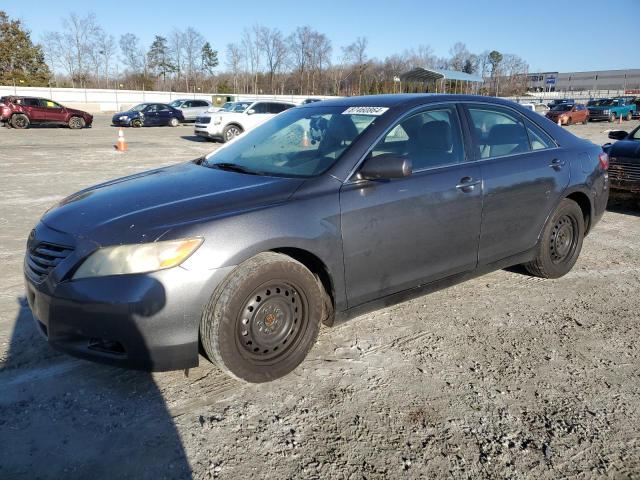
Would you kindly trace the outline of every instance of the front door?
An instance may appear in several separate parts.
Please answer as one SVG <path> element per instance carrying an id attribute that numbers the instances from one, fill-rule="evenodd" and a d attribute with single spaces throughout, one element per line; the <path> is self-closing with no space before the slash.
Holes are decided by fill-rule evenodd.
<path id="1" fill-rule="evenodd" d="M 343 185 L 340 195 L 345 270 L 349 307 L 458 273 L 476 268 L 482 203 L 482 184 L 478 165 L 466 161 L 458 113 L 454 105 L 433 106 L 408 117 L 395 126 L 369 155 L 391 154 L 407 156 L 412 160 L 413 174 L 401 179 L 374 181 L 351 179 Z"/>
<path id="2" fill-rule="evenodd" d="M 63 106 L 56 102 L 46 99 L 41 99 L 41 108 L 44 121 L 48 122 L 61 123 L 65 122 L 66 112 Z"/>
<path id="3" fill-rule="evenodd" d="M 491 263 L 526 251 L 534 247 L 548 215 L 559 201 L 569 181 L 570 161 L 566 153 L 541 128 L 512 109 L 481 104 L 470 104 L 468 108 L 470 123 L 475 134 L 476 154 L 480 164 L 484 187 L 482 222 L 479 252 L 479 264 Z"/>

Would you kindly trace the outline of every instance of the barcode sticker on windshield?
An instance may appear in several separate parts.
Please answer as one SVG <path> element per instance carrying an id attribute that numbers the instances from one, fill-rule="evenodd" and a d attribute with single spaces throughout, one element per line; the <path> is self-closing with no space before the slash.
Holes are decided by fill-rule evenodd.
<path id="1" fill-rule="evenodd" d="M 350 115 L 368 115 L 379 116 L 385 113 L 388 109 L 388 107 L 363 106 L 362 106 L 358 107 L 350 107 L 341 114 Z"/>

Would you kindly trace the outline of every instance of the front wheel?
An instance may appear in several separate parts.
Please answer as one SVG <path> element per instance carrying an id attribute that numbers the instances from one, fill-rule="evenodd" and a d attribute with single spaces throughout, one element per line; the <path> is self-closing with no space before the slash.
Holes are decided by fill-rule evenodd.
<path id="1" fill-rule="evenodd" d="M 314 275 L 302 264 L 288 256 L 272 252 L 263 252 L 242 263 L 219 285 L 205 309 L 200 324 L 200 339 L 208 358 L 230 376 L 249 382 L 266 382 L 283 376 L 294 370 L 304 359 L 317 339 L 324 308 L 322 287 Z"/>
<path id="2" fill-rule="evenodd" d="M 631 111 L 627 113 L 626 118 L 627 121 L 631 121 L 633 117 L 633 115 Z"/>
<path id="3" fill-rule="evenodd" d="M 130 127 L 138 128 L 142 127 L 142 121 L 139 119 L 132 119 L 130 125 L 132 126 Z"/>
<path id="4" fill-rule="evenodd" d="M 575 201 L 568 199 L 563 199 L 550 218 L 544 229 L 538 245 L 535 259 L 531 262 L 524 265 L 528 272 L 535 276 L 546 278 L 558 278 L 569 272 L 576 262 L 581 250 L 585 231 L 584 217 L 581 209 Z"/>
<path id="5" fill-rule="evenodd" d="M 611 113 L 609 117 L 609 122 L 611 123 L 615 122 L 616 118 L 616 114 L 615 113 Z"/>
<path id="6" fill-rule="evenodd" d="M 587 125 L 589 121 L 589 117 L 588 116 L 586 117 L 585 118 L 582 123 L 584 124 L 582 125 Z"/>
<path id="7" fill-rule="evenodd" d="M 86 124 L 83 118 L 79 117 L 71 117 L 69 120 L 68 125 L 70 129 L 80 129 L 84 128 Z"/>
<path id="8" fill-rule="evenodd" d="M 242 129 L 239 127 L 235 125 L 229 125 L 224 128 L 222 138 L 223 142 L 227 142 L 231 140 L 242 133 Z"/>
<path id="9" fill-rule="evenodd" d="M 174 117 L 172 118 L 171 118 L 169 122 L 169 126 L 174 127 L 180 126 L 179 125 L 180 123 L 178 119 Z"/>

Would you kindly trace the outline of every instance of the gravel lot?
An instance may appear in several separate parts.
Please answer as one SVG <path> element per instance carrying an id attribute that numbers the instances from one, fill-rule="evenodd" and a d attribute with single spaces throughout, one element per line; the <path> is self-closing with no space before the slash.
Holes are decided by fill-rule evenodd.
<path id="1" fill-rule="evenodd" d="M 117 132 L 106 117 L 97 117 L 93 129 L 77 131 L 59 128 L 36 128 L 25 131 L 0 129 L 0 255 L 3 265 L 0 281 L 0 478 L 241 478 L 408 478 L 439 477 L 484 478 L 640 478 L 640 299 L 640 211 L 618 201 L 584 243 L 583 253 L 572 273 L 556 281 L 525 276 L 516 269 L 497 272 L 452 288 L 364 316 L 334 329 L 324 329 L 308 360 L 288 377 L 265 385 L 243 385 L 227 378 L 206 362 L 191 371 L 154 374 L 122 370 L 78 360 L 53 352 L 38 335 L 23 294 L 21 266 L 26 235 L 48 207 L 70 193 L 103 180 L 197 157 L 217 146 L 193 137 L 191 127 L 126 130 L 130 151 L 123 155 L 112 151 Z M 607 122 L 567 127 L 576 134 L 604 144 Z M 639 123 L 634 121 L 623 124 L 627 130 Z"/>

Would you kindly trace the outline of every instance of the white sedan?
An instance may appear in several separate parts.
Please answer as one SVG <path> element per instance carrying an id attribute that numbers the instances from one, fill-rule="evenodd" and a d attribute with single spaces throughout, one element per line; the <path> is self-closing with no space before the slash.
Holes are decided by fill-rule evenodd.
<path id="1" fill-rule="evenodd" d="M 291 102 L 271 101 L 240 101 L 234 103 L 233 106 L 224 111 L 208 113 L 197 118 L 195 125 L 195 134 L 205 138 L 219 140 L 226 142 L 245 132 L 250 130 L 285 110 L 297 106 Z"/>

